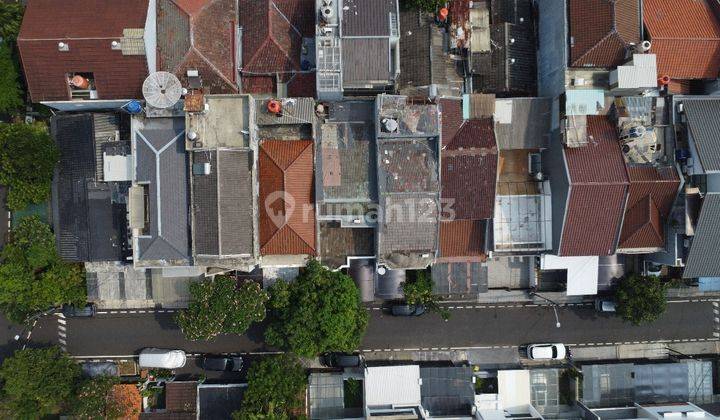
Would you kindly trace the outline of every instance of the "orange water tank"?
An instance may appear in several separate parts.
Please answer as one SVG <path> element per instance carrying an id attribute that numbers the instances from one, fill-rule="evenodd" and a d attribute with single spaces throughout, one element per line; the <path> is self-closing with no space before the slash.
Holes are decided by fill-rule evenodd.
<path id="1" fill-rule="evenodd" d="M 664 75 L 658 78 L 658 84 L 662 86 L 665 86 L 669 84 L 671 80 L 671 79 L 668 75 Z"/>
<path id="2" fill-rule="evenodd" d="M 280 102 L 276 100 L 272 99 L 268 101 L 267 108 L 269 112 L 274 114 L 278 114 L 282 111 L 282 106 Z"/>
<path id="3" fill-rule="evenodd" d="M 446 21 L 449 13 L 449 10 L 446 8 L 444 7 L 440 9 L 439 12 L 438 16 L 440 21 Z"/>
<path id="4" fill-rule="evenodd" d="M 70 82 L 73 86 L 79 89 L 88 89 L 90 84 L 88 79 L 84 77 L 79 75 L 74 75 L 76 76 L 73 76 Z"/>

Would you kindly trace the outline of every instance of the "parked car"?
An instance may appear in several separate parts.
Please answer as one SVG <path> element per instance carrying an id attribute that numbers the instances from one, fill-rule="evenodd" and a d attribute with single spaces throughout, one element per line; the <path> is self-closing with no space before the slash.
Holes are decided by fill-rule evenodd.
<path id="1" fill-rule="evenodd" d="M 230 357 L 212 356 L 208 356 L 203 358 L 202 363 L 203 369 L 213 371 L 229 371 L 238 372 L 242 370 L 243 364 L 243 359 L 240 357 Z"/>
<path id="2" fill-rule="evenodd" d="M 611 299 L 601 299 L 599 298 L 595 300 L 595 309 L 599 312 L 605 312 L 612 313 L 616 312 L 616 302 Z"/>
<path id="3" fill-rule="evenodd" d="M 527 347 L 527 357 L 534 360 L 561 360 L 566 358 L 568 352 L 565 346 L 559 343 L 555 343 L 553 344 L 532 344 Z"/>
<path id="4" fill-rule="evenodd" d="M 186 355 L 184 351 L 179 350 L 152 348 L 145 348 L 140 352 L 139 359 L 139 366 L 142 368 L 151 368 L 174 369 L 183 367 L 186 362 Z"/>
<path id="5" fill-rule="evenodd" d="M 89 303 L 82 307 L 78 307 L 70 305 L 64 305 L 62 309 L 62 314 L 66 317 L 90 317 L 94 316 L 96 312 L 96 308 L 94 304 Z"/>
<path id="6" fill-rule="evenodd" d="M 393 316 L 419 316 L 425 313 L 426 309 L 423 305 L 412 305 L 404 303 L 402 304 L 396 304 L 391 307 L 391 312 Z"/>
<path id="7" fill-rule="evenodd" d="M 342 368 L 353 367 L 357 367 L 361 366 L 364 360 L 362 356 L 360 355 L 341 353 L 326 353 L 319 357 L 321 364 L 327 367 Z"/>

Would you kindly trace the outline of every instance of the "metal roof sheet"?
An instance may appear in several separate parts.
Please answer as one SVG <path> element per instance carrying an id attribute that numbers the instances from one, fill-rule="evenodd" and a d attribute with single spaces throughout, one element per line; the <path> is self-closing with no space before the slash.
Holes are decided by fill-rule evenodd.
<path id="1" fill-rule="evenodd" d="M 705 195 L 702 206 L 699 219 L 695 231 L 695 235 L 692 242 L 683 275 L 684 278 L 712 277 L 720 277 L 720 261 L 717 257 L 720 246 L 720 193 L 710 193 Z"/>

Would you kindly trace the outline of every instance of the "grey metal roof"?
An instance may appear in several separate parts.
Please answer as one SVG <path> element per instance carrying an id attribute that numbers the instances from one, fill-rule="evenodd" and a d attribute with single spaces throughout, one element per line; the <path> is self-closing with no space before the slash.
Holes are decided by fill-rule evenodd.
<path id="1" fill-rule="evenodd" d="M 434 292 L 441 295 L 473 295 L 477 293 L 484 293 L 488 291 L 488 267 L 482 263 L 478 262 L 454 262 L 452 263 L 435 263 L 432 267 L 432 273 Z"/>
<path id="2" fill-rule="evenodd" d="M 696 227 L 683 275 L 684 278 L 712 277 L 720 277 L 720 259 L 717 258 L 717 254 L 720 247 L 720 193 L 710 193 L 705 195 L 703 201 L 699 219 Z"/>
<path id="3" fill-rule="evenodd" d="M 495 119 L 495 132 L 499 150 L 548 148 L 551 131 L 551 116 L 552 98 L 510 98 L 508 99 L 500 99 L 496 101 L 511 101 L 509 120 Z M 496 105 L 496 113 L 501 112 Z"/>
<path id="4" fill-rule="evenodd" d="M 634 403 L 644 403 L 685 402 L 695 400 L 701 400 L 712 395 L 713 368 L 711 362 L 693 360 L 686 360 L 678 363 L 639 364 L 626 363 L 595 365 L 586 365 L 582 367 L 583 379 L 583 402 L 591 408 L 619 406 Z"/>
<path id="5" fill-rule="evenodd" d="M 122 259 L 123 242 L 125 229 L 124 206 L 113 204 L 110 184 L 96 183 L 96 129 L 92 113 L 79 115 L 63 115 L 54 117 L 51 124 L 51 133 L 61 153 L 55 178 L 54 205 L 57 215 L 54 221 L 59 254 L 66 260 L 79 262 L 96 261 L 117 261 Z"/>
<path id="6" fill-rule="evenodd" d="M 475 394 L 474 387 L 472 380 L 473 375 L 472 368 L 468 366 L 462 367 L 434 367 L 420 368 L 421 386 L 421 402 L 424 409 L 428 410 L 431 416 L 469 416 L 472 412 Z"/>
<path id="7" fill-rule="evenodd" d="M 210 173 L 206 175 L 192 173 L 193 228 L 194 252 L 200 255 L 232 256 L 253 254 L 253 207 L 251 166 L 252 168 L 252 156 L 249 150 L 216 150 L 193 152 L 193 164 L 210 163 Z"/>
<path id="8" fill-rule="evenodd" d="M 280 100 L 282 105 L 282 111 L 280 116 L 270 113 L 267 108 L 269 99 L 259 99 L 255 101 L 256 116 L 256 125 L 261 126 L 312 124 L 315 118 L 315 100 L 312 98 L 286 98 Z"/>
<path id="9" fill-rule="evenodd" d="M 397 13 L 398 4 L 396 0 L 344 0 L 341 20 L 342 24 L 342 36 L 390 36 L 391 32 L 390 23 L 390 13 Z"/>
<path id="10" fill-rule="evenodd" d="M 213 420 L 232 419 L 232 413 L 239 410 L 242 406 L 242 399 L 247 386 L 234 384 L 224 385 L 209 385 L 203 384 L 198 386 L 197 391 L 197 415 L 199 420 Z"/>
<path id="11" fill-rule="evenodd" d="M 705 171 L 720 171 L 720 136 L 717 135 L 720 131 L 720 100 L 716 99 L 689 99 L 682 102 L 687 120 L 687 124 L 698 153 L 701 165 Z"/>
<path id="12" fill-rule="evenodd" d="M 184 122 L 182 118 L 146 120 L 145 127 L 136 132 L 136 182 L 148 185 L 149 229 L 138 240 L 137 260 L 156 261 L 169 264 L 176 262 L 188 263 L 190 253 L 189 236 L 189 220 L 188 167 L 184 144 Z"/>
<path id="13" fill-rule="evenodd" d="M 375 82 L 381 82 L 390 83 L 392 80 L 390 72 L 390 45 L 388 40 L 384 38 L 345 38 L 342 40 L 343 60 L 342 67 L 344 84 L 359 84 Z"/>

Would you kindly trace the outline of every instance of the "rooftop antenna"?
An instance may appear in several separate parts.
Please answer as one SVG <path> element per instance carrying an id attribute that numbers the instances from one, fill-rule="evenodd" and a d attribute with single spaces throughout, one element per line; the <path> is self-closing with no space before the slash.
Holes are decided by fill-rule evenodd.
<path id="1" fill-rule="evenodd" d="M 171 107 L 179 101 L 182 94 L 182 86 L 178 78 L 170 72 L 160 71 L 150 74 L 145 80 L 142 87 L 143 95 L 147 103 L 153 107 L 162 109 Z"/>

